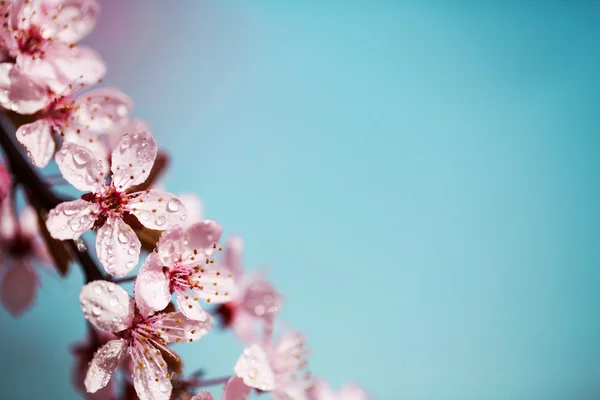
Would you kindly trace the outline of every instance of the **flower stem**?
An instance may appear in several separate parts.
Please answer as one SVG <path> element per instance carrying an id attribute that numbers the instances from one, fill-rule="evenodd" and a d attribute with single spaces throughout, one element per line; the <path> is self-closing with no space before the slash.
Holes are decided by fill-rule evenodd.
<path id="1" fill-rule="evenodd" d="M 6 160 L 9 166 L 14 179 L 20 183 L 25 193 L 31 204 L 36 210 L 40 218 L 63 201 L 51 191 L 48 185 L 39 176 L 29 160 L 25 158 L 23 154 L 13 141 L 14 134 L 10 135 L 9 132 L 15 132 L 15 130 L 5 113 L 0 114 L 0 146 L 3 148 Z M 104 275 L 87 251 L 79 251 L 76 244 L 73 240 L 68 240 L 67 244 L 72 254 L 76 259 L 83 270 L 87 282 L 104 279 Z"/>

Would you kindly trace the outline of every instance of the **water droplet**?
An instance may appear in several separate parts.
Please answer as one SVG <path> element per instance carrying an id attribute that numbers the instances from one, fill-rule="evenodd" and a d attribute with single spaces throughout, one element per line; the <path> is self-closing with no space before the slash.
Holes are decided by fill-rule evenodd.
<path id="1" fill-rule="evenodd" d="M 174 198 L 170 200 L 169 200 L 166 207 L 167 211 L 172 212 L 176 212 L 180 210 L 181 208 L 181 203 L 178 199 Z"/>
<path id="2" fill-rule="evenodd" d="M 128 110 L 126 106 L 122 104 L 121 104 L 117 106 L 116 111 L 117 115 L 120 117 L 124 117 L 128 114 Z"/>
<path id="3" fill-rule="evenodd" d="M 116 286 L 116 284 L 112 282 L 109 282 L 107 286 L 107 288 L 109 292 L 113 292 Z"/>
<path id="4" fill-rule="evenodd" d="M 168 390 L 168 386 L 164 383 L 160 383 L 159 388 L 160 391 L 164 393 L 166 393 Z"/>
<path id="5" fill-rule="evenodd" d="M 126 263 L 126 267 L 129 269 L 133 269 L 131 268 L 135 267 L 135 262 L 131 261 L 130 261 Z"/>
<path id="6" fill-rule="evenodd" d="M 87 163 L 92 159 L 92 156 L 90 152 L 85 149 L 80 147 L 74 152 L 73 157 L 74 164 L 79 167 L 83 166 Z"/>
<path id="7" fill-rule="evenodd" d="M 155 222 L 157 226 L 163 226 L 166 222 L 166 218 L 163 216 L 159 216 L 156 220 Z"/>
<path id="8" fill-rule="evenodd" d="M 102 288 L 98 285 L 95 285 L 94 289 L 94 293 L 98 295 L 101 295 L 103 291 L 102 292 Z"/>
<path id="9" fill-rule="evenodd" d="M 129 238 L 127 236 L 124 232 L 119 232 L 118 237 L 118 241 L 123 244 L 125 244 L 129 242 Z"/>
<path id="10" fill-rule="evenodd" d="M 109 305 L 113 307 L 117 305 L 118 305 L 118 300 L 116 296 L 112 296 L 109 300 Z"/>
<path id="11" fill-rule="evenodd" d="M 101 315 L 102 311 L 99 307 L 94 306 L 92 309 L 92 313 L 97 316 Z"/>

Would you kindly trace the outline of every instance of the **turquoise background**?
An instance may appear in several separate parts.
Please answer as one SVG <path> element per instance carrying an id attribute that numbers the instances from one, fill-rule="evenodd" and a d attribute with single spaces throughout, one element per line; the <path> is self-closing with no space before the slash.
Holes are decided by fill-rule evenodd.
<path id="1" fill-rule="evenodd" d="M 135 115 L 149 121 L 161 146 L 171 151 L 174 160 L 165 184 L 172 192 L 195 191 L 205 200 L 207 217 L 218 219 L 227 232 L 245 236 L 248 268 L 269 267 L 271 277 L 286 297 L 283 319 L 306 333 L 313 351 L 312 371 L 338 385 L 354 379 L 379 400 L 592 400 L 600 398 L 600 111 L 600 3 L 589 1 L 405 1 L 111 1 L 106 1 L 99 27 L 88 41 L 100 51 L 110 66 L 105 82 L 119 86 L 136 101 Z M 83 335 L 85 326 L 77 298 L 83 277 L 75 267 L 66 281 L 46 272 L 36 307 L 18 321 L 0 310 L 0 330 L 3 368 L 0 399 L 78 399 L 69 382 L 71 359 L 65 349 Z M 213 333 L 196 344 L 179 346 L 190 371 L 203 367 L 211 377 L 229 373 L 241 349 L 230 334 Z"/>

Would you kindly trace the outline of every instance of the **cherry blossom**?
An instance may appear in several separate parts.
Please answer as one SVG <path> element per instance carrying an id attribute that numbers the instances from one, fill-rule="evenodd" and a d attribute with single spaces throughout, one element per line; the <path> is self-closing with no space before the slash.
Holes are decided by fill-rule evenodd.
<path id="1" fill-rule="evenodd" d="M 0 207 L 8 194 L 11 186 L 12 184 L 10 176 L 8 172 L 3 164 L 0 164 Z"/>
<path id="2" fill-rule="evenodd" d="M 149 255 L 146 261 L 142 266 L 136 279 L 135 290 L 136 301 L 142 313 L 148 315 L 165 308 L 170 301 L 172 293 L 176 293 L 178 307 L 188 318 L 202 321 L 206 319 L 207 315 L 197 302 L 200 298 L 208 302 L 219 303 L 230 301 L 234 283 L 231 273 L 225 269 L 215 266 L 212 257 L 215 253 L 222 229 L 215 221 L 206 220 L 196 223 L 185 229 L 178 226 L 165 231 L 158 242 L 156 251 Z"/>
<path id="3" fill-rule="evenodd" d="M 73 143 L 68 143 L 56 154 L 56 160 L 63 177 L 76 188 L 82 191 L 90 191 L 77 200 L 64 202 L 49 212 L 46 225 L 52 237 L 61 240 L 76 239 L 90 229 L 97 230 L 96 247 L 98 258 L 108 273 L 117 276 L 124 276 L 136 266 L 139 260 L 141 244 L 136 234 L 124 219 L 135 216 L 141 224 L 150 229 L 159 230 L 166 229 L 185 220 L 187 213 L 182 203 L 172 194 L 156 190 L 150 190 L 133 193 L 127 193 L 128 188 L 146 181 L 158 151 L 153 137 L 145 131 L 124 135 L 119 145 L 112 153 L 112 180 L 110 184 L 104 183 L 102 162 L 96 160 L 89 150 Z"/>
<path id="4" fill-rule="evenodd" d="M 55 143 L 52 134 L 56 133 L 61 135 L 66 143 L 70 142 L 84 146 L 93 152 L 99 150 L 99 155 L 94 157 L 100 160 L 105 152 L 101 139 L 97 134 L 112 129 L 116 129 L 126 124 L 133 105 L 132 101 L 126 95 L 116 88 L 106 87 L 91 90 L 81 94 L 75 91 L 70 94 L 57 97 L 39 113 L 40 117 L 34 122 L 20 126 L 17 131 L 16 136 L 20 143 L 25 146 L 31 159 L 36 166 L 43 167 L 48 164 L 55 152 Z"/>
<path id="5" fill-rule="evenodd" d="M 237 377 L 241 378 L 245 385 L 263 391 L 272 392 L 274 400 L 308 400 L 308 392 L 312 389 L 313 380 L 307 369 L 307 357 L 309 353 L 305 345 L 305 340 L 303 335 L 297 331 L 288 331 L 276 342 L 268 340 L 253 344 L 245 349 L 235 365 L 234 370 Z"/>
<path id="6" fill-rule="evenodd" d="M 39 284 L 38 274 L 35 268 L 36 265 L 51 265 L 51 259 L 38 234 L 38 219 L 37 215 L 32 207 L 27 207 L 22 210 L 18 220 L 13 215 L 10 202 L 5 200 L 0 211 L 0 271 L 1 275 L 0 290 L 0 299 L 5 309 L 12 315 L 17 317 L 23 314 L 34 302 Z"/>
<path id="7" fill-rule="evenodd" d="M 222 324 L 226 327 L 231 327 L 239 338 L 246 342 L 256 341 L 260 334 L 270 331 L 275 317 L 279 311 L 283 302 L 283 298 L 266 278 L 265 272 L 261 271 L 250 274 L 244 274 L 244 269 L 242 261 L 243 241 L 240 236 L 231 236 L 224 246 L 224 258 L 218 263 L 232 273 L 235 280 L 236 292 L 231 302 L 220 305 L 217 312 L 221 318 Z"/>
<path id="8" fill-rule="evenodd" d="M 312 400 L 369 400 L 369 398 L 362 388 L 352 382 L 341 387 L 339 392 L 337 393 L 324 381 L 318 381 L 315 385 L 313 389 L 309 391 L 309 399 Z"/>
<path id="9" fill-rule="evenodd" d="M 77 42 L 87 35 L 94 27 L 99 13 L 99 4 L 94 0 L 20 0 L 18 1 L 2 1 L 0 6 L 2 27 L 0 31 L 0 46 L 8 56 L 8 60 L 0 65 L 0 87 L 3 93 L 0 97 L 0 103 L 3 107 L 22 114 L 32 114 L 44 108 L 56 94 L 62 93 L 70 83 L 77 82 L 88 84 L 98 81 L 105 73 L 106 67 L 99 55 L 93 49 L 83 46 L 78 46 Z"/>
<path id="10" fill-rule="evenodd" d="M 234 376 L 229 379 L 224 388 L 221 400 L 240 400 L 244 399 L 249 395 L 251 388 L 245 385 L 241 379 L 235 376 Z M 197 395 L 193 396 L 190 400 L 214 400 L 214 396 L 208 392 L 204 391 L 200 391 Z"/>
<path id="11" fill-rule="evenodd" d="M 144 317 L 136 311 L 134 301 L 124 289 L 112 282 L 95 281 L 84 285 L 80 295 L 80 301 L 85 318 L 97 328 L 104 331 L 112 332 L 118 338 L 108 342 L 97 351 L 92 360 L 84 382 L 87 392 L 94 393 L 106 386 L 114 372 L 129 354 L 134 367 L 132 377 L 136 392 L 140 400 L 169 400 L 172 392 L 171 373 L 165 360 L 165 356 L 176 360 L 180 359 L 167 347 L 167 343 L 184 342 L 192 342 L 204 336 L 212 328 L 212 320 L 209 316 L 204 322 L 187 319 L 181 312 L 160 313 L 150 317 Z"/>

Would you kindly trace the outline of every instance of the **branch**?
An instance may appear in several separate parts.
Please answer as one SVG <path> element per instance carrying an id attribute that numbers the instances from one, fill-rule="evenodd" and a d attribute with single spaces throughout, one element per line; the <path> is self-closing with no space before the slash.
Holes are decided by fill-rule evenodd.
<path id="1" fill-rule="evenodd" d="M 37 210 L 38 214 L 41 218 L 63 201 L 52 192 L 46 183 L 40 177 L 29 160 L 25 158 L 19 147 L 13 142 L 14 133 L 12 135 L 8 132 L 16 132 L 6 113 L 0 113 L 0 145 L 3 149 L 11 173 L 24 189 L 26 195 L 32 206 Z M 79 251 L 76 244 L 72 239 L 67 242 L 72 254 L 76 259 L 82 268 L 85 276 L 86 282 L 97 280 L 105 279 L 104 275 L 87 251 Z"/>

